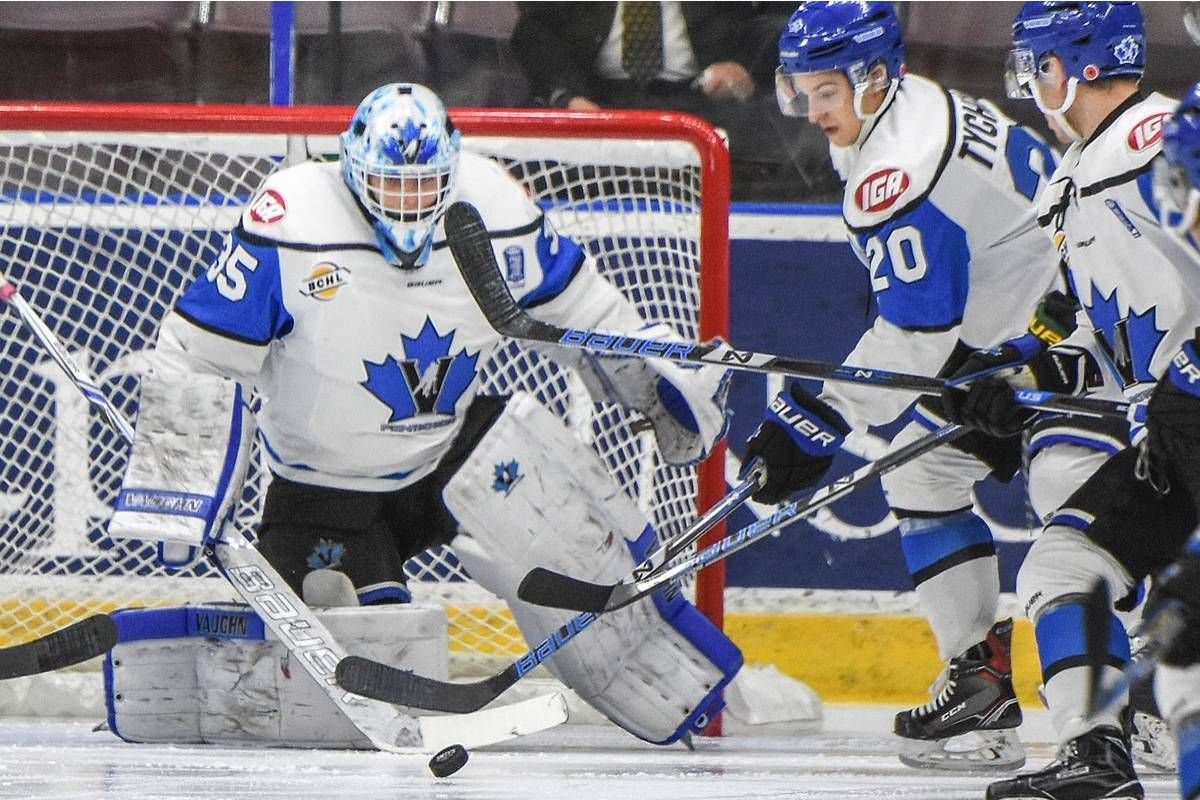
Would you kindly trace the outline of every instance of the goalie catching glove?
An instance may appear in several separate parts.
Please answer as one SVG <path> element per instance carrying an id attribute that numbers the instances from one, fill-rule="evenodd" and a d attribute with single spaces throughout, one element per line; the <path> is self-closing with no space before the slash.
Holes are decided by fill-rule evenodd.
<path id="1" fill-rule="evenodd" d="M 658 359 L 601 355 L 573 348 L 560 347 L 553 350 L 552 357 L 558 364 L 574 368 L 596 401 L 607 401 L 641 413 L 652 425 L 661 455 L 671 465 L 690 465 L 704 459 L 726 431 L 729 420 L 725 405 L 730 371 L 713 366 L 683 365 Z M 640 337 L 665 341 L 683 341 L 671 327 L 660 323 L 644 327 L 636 334 Z"/>

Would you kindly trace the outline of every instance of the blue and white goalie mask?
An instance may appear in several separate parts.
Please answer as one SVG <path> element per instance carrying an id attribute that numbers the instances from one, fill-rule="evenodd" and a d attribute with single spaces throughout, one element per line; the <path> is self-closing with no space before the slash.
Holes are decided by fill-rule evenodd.
<path id="1" fill-rule="evenodd" d="M 370 93 L 356 109 L 348 129 L 340 137 L 342 170 L 345 181 L 372 218 L 378 244 L 389 262 L 403 268 L 415 268 L 424 265 L 431 251 L 434 230 L 450 202 L 459 159 L 461 134 L 454 130 L 442 101 L 428 88 L 415 84 L 388 84 Z"/>

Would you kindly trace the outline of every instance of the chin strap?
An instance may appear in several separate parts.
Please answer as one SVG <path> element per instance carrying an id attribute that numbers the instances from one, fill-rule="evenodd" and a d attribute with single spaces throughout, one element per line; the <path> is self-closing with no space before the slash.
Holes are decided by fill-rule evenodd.
<path id="1" fill-rule="evenodd" d="M 1055 122 L 1066 135 L 1074 142 L 1082 141 L 1084 137 L 1067 121 L 1066 113 L 1072 106 L 1075 99 L 1078 85 L 1078 79 L 1074 77 L 1069 77 L 1067 87 L 1067 94 L 1061 106 L 1056 109 L 1051 109 L 1045 105 L 1038 89 L 1036 80 L 1032 82 L 1032 94 L 1039 110 L 1053 118 Z"/>

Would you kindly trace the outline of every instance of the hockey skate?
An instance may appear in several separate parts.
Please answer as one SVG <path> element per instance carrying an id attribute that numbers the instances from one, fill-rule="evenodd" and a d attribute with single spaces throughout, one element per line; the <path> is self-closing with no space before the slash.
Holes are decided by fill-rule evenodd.
<path id="1" fill-rule="evenodd" d="M 1060 748 L 1057 758 L 1042 770 L 995 783 L 987 788 L 985 800 L 1143 800 L 1144 793 L 1133 767 L 1127 742 L 1119 729 L 1109 726 L 1103 726 L 1077 737 Z"/>
<path id="2" fill-rule="evenodd" d="M 989 632 L 986 639 L 951 660 L 935 687 L 935 698 L 927 704 L 901 712 L 895 717 L 894 732 L 901 740 L 899 759 L 910 767 L 961 770 L 990 769 L 1017 769 L 1025 763 L 1025 752 L 1014 730 L 1022 723 L 1022 714 L 1012 685 L 1010 656 L 1012 623 L 1011 618 L 997 623 Z"/>

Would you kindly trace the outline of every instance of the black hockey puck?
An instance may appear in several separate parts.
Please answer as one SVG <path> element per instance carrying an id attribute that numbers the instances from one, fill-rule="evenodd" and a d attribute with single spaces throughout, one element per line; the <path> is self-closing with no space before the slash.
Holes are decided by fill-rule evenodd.
<path id="1" fill-rule="evenodd" d="M 431 758 L 428 764 L 430 770 L 434 776 L 441 778 L 447 777 L 458 771 L 467 763 L 469 756 L 467 749 L 463 745 L 455 744 L 440 751 Z"/>

